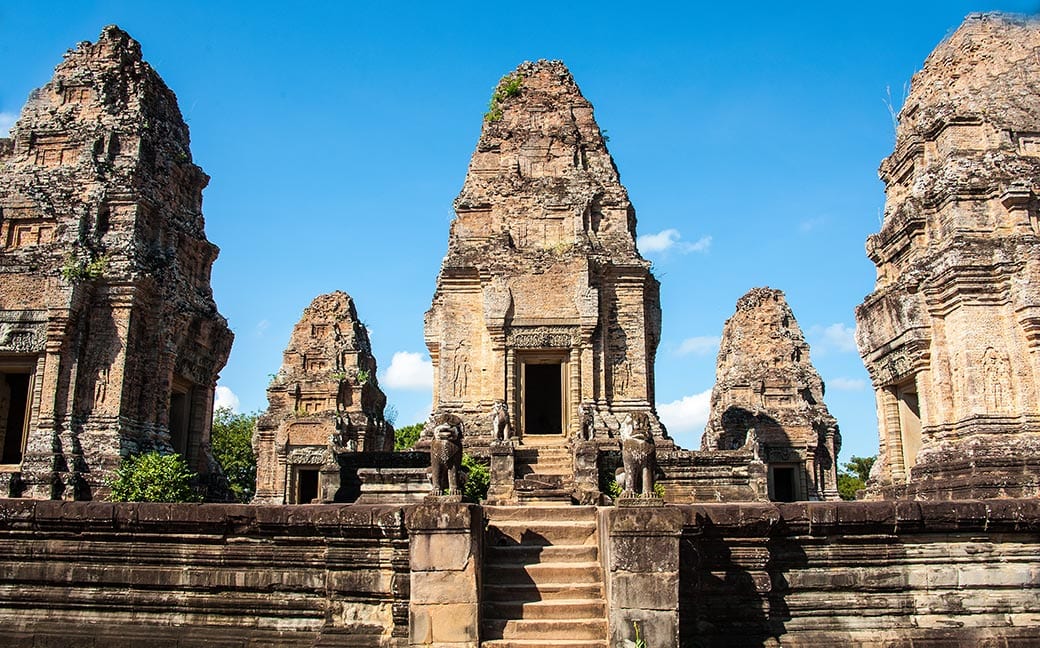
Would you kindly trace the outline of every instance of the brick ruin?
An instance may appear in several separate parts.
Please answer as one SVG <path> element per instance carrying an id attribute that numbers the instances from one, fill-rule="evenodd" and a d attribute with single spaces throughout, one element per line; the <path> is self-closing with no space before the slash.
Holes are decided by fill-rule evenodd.
<path id="1" fill-rule="evenodd" d="M 173 93 L 141 56 L 140 45 L 117 27 L 105 27 L 96 43 L 85 42 L 66 54 L 50 82 L 32 93 L 9 140 L 0 140 L 0 372 L 0 460 L 4 494 L 41 498 L 88 499 L 106 496 L 105 479 L 127 454 L 154 449 L 181 452 L 194 470 L 212 478 L 210 497 L 219 497 L 222 476 L 208 448 L 216 376 L 227 360 L 233 336 L 213 301 L 209 272 L 219 250 L 206 239 L 200 202 L 209 177 L 192 162 L 188 132 Z"/>
<path id="2" fill-rule="evenodd" d="M 524 63 L 499 83 L 455 207 L 448 248 L 425 325 L 426 342 L 434 365 L 434 409 L 463 417 L 468 445 L 487 445 L 491 437 L 490 413 L 495 402 L 503 400 L 516 435 L 532 442 L 571 439 L 582 430 L 579 409 L 584 403 L 592 410 L 596 436 L 606 439 L 617 432 L 621 417 L 633 412 L 647 413 L 658 440 L 670 445 L 654 411 L 653 364 L 660 336 L 659 284 L 635 246 L 635 214 L 591 108 L 561 61 Z"/>
<path id="3" fill-rule="evenodd" d="M 768 499 L 776 501 L 838 499 L 836 480 L 837 456 L 842 442 L 836 420 L 829 413 L 823 400 L 824 384 L 810 360 L 809 348 L 782 291 L 766 288 L 754 288 L 738 300 L 735 314 L 724 324 L 717 364 L 716 381 L 712 391 L 710 415 L 702 440 L 702 451 L 738 451 L 750 444 L 757 459 L 765 463 L 767 469 Z"/>
<path id="4" fill-rule="evenodd" d="M 306 309 L 293 331 L 283 355 L 283 363 L 267 389 L 269 408 L 258 420 L 254 440 L 254 451 L 258 457 L 256 503 L 281 504 L 304 504 L 313 501 L 335 501 L 340 482 L 338 456 L 343 453 L 393 451 L 393 428 L 382 418 L 387 399 L 378 386 L 376 361 L 372 353 L 367 330 L 358 317 L 353 300 L 343 291 L 317 296 Z"/>
<path id="5" fill-rule="evenodd" d="M 1040 374 L 1040 248 L 1037 199 L 1040 187 L 1040 34 L 1034 21 L 990 14 L 972 16 L 933 52 L 915 77 L 899 119 L 895 150 L 880 166 L 887 196 L 882 229 L 867 240 L 867 253 L 878 269 L 875 290 L 857 309 L 857 342 L 875 387 L 881 451 L 873 475 L 871 493 L 883 497 L 969 498 L 1040 495 L 1040 419 L 1038 381 Z"/>

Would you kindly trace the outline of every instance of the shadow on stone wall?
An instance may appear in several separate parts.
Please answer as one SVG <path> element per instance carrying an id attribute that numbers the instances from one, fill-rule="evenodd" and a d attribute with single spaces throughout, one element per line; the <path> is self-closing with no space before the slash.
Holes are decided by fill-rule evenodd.
<path id="1" fill-rule="evenodd" d="M 682 648 L 755 648 L 774 645 L 786 632 L 785 624 L 792 618 L 786 599 L 790 589 L 786 576 L 789 571 L 806 567 L 809 561 L 803 549 L 797 542 L 781 538 L 761 538 L 758 543 L 739 543 L 713 532 L 713 525 L 707 521 L 701 528 L 685 529 L 680 542 L 679 621 Z"/>

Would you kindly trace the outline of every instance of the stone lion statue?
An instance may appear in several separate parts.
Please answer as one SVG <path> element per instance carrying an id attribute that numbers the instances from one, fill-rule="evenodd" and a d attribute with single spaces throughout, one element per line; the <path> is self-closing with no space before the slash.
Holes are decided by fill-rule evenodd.
<path id="1" fill-rule="evenodd" d="M 579 432 L 581 440 L 589 441 L 593 440 L 595 435 L 594 428 L 594 411 L 591 403 L 584 401 L 579 406 L 579 412 L 580 432 Z"/>
<path id="2" fill-rule="evenodd" d="M 429 473 L 434 495 L 461 495 L 461 471 L 463 424 L 460 418 L 452 414 L 436 414 L 431 421 L 432 437 L 430 448 L 430 464 Z"/>
<path id="3" fill-rule="evenodd" d="M 654 482 L 656 470 L 656 451 L 648 416 L 642 412 L 629 413 L 620 425 L 623 471 L 618 471 L 617 481 L 626 497 L 636 495 L 646 497 L 654 497 Z"/>
<path id="4" fill-rule="evenodd" d="M 506 404 L 503 400 L 498 400 L 493 403 L 491 414 L 492 439 L 496 440 L 500 440 L 504 441 L 512 438 L 512 430 Z"/>

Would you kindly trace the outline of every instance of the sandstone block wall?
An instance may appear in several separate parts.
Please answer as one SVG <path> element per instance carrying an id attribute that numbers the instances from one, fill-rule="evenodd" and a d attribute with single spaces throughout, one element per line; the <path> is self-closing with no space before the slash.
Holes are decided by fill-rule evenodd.
<path id="1" fill-rule="evenodd" d="M 409 550 L 402 509 L 389 507 L 125 504 L 0 500 L 0 632 L 5 646 L 258 646 L 404 646 L 408 626 Z"/>
<path id="2" fill-rule="evenodd" d="M 243 646 L 267 645 L 334 646 L 477 645 L 484 526 L 479 507 L 464 505 L 398 507 L 121 504 L 0 499 L 0 635 L 12 646 L 194 645 Z M 658 640 L 688 647 L 794 646 L 915 647 L 1033 646 L 1040 642 L 1040 502 L 1032 499 L 942 502 L 837 502 L 734 504 L 600 509 L 600 531 L 612 636 L 618 641 L 633 638 L 633 620 Z"/>
<path id="3" fill-rule="evenodd" d="M 710 505 L 682 507 L 685 519 L 680 551 L 680 618 L 683 647 L 835 646 L 905 648 L 913 646 L 971 647 L 986 646 L 1035 646 L 1040 641 L 1040 500 L 934 502 L 877 502 Z"/>

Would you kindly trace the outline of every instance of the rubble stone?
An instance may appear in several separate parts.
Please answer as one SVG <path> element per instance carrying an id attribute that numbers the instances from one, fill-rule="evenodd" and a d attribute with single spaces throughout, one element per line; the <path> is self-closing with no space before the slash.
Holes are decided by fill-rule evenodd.
<path id="1" fill-rule="evenodd" d="M 933 498 L 971 498 L 1040 495 L 1040 415 L 1038 385 L 1040 370 L 1040 202 L 1040 45 L 1040 22 L 997 14 L 973 15 L 934 51 L 912 81 L 909 95 L 899 117 L 895 150 L 880 166 L 887 197 L 882 229 L 867 239 L 867 253 L 878 269 L 875 289 L 857 309 L 857 342 L 875 387 L 880 433 L 880 454 L 873 473 L 871 492 L 876 495 Z"/>
<path id="2" fill-rule="evenodd" d="M 710 415 L 702 440 L 702 451 L 732 451 L 747 448 L 768 465 L 768 492 L 771 500 L 837 499 L 836 476 L 836 457 L 842 443 L 836 420 L 830 415 L 824 402 L 824 384 L 810 360 L 809 347 L 782 291 L 768 288 L 754 288 L 738 300 L 735 313 L 724 325 L 717 362 L 716 382 L 712 390 Z"/>
<path id="3" fill-rule="evenodd" d="M 206 239 L 201 204 L 208 177 L 192 160 L 188 132 L 173 93 L 142 58 L 139 44 L 116 26 L 108 26 L 95 43 L 85 42 L 68 52 L 49 83 L 32 93 L 9 139 L 0 148 L 0 399 L 8 415 L 0 418 L 6 494 L 43 498 L 89 499 L 107 494 L 106 479 L 126 455 L 147 450 L 176 451 L 186 456 L 192 468 L 210 477 L 211 496 L 219 496 L 222 477 L 208 449 L 216 378 L 227 359 L 233 337 L 213 300 L 209 274 L 219 249 Z"/>
<path id="4" fill-rule="evenodd" d="M 278 504 L 309 503 L 313 500 L 332 502 L 340 485 L 338 455 L 345 452 L 388 452 L 393 450 L 393 427 L 382 418 L 387 399 L 377 384 L 377 368 L 366 329 L 358 317 L 352 298 L 341 290 L 314 298 L 295 327 L 283 355 L 283 364 L 267 389 L 269 407 L 258 420 L 253 443 L 258 460 L 256 502 Z"/>

